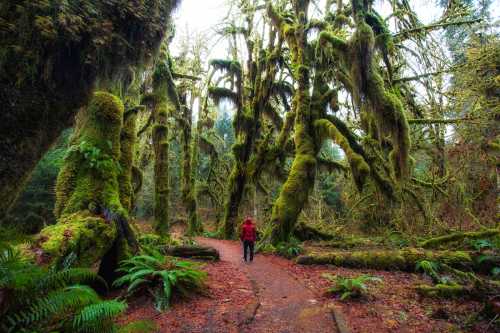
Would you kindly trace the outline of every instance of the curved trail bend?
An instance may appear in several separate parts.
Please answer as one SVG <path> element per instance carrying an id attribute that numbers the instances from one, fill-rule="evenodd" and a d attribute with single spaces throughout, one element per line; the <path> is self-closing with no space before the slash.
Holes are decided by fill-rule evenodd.
<path id="1" fill-rule="evenodd" d="M 250 333 L 320 333 L 337 332 L 336 325 L 330 311 L 321 304 L 316 295 L 283 269 L 269 260 L 266 256 L 256 255 L 252 263 L 244 263 L 242 256 L 242 250 L 238 242 L 201 238 L 197 238 L 198 243 L 216 248 L 220 253 L 222 261 L 228 262 L 242 271 L 249 278 L 252 283 L 258 302 L 254 307 L 254 316 L 241 326 L 241 332 Z M 232 277 L 228 276 L 228 280 Z"/>

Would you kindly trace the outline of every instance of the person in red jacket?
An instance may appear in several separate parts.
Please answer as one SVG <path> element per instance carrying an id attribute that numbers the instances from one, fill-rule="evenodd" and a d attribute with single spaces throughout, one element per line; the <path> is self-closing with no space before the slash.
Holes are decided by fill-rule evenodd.
<path id="1" fill-rule="evenodd" d="M 243 243 L 244 260 L 247 261 L 247 248 L 249 251 L 249 259 L 251 263 L 253 261 L 254 253 L 254 246 L 256 239 L 256 228 L 251 217 L 246 217 L 241 230 L 240 239 Z"/>

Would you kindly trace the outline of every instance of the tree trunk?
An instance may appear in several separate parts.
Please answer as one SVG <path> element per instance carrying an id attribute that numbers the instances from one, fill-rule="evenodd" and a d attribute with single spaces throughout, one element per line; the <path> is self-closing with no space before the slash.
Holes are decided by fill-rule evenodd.
<path id="1" fill-rule="evenodd" d="M 183 150 L 182 173 L 182 195 L 188 216 L 188 222 L 187 235 L 199 235 L 203 230 L 197 211 L 197 201 L 195 185 L 195 175 L 194 168 L 196 168 L 197 156 L 198 151 L 196 146 L 198 143 L 198 133 L 195 134 L 195 138 L 192 137 L 192 109 L 186 105 L 183 109 L 182 139 Z"/>

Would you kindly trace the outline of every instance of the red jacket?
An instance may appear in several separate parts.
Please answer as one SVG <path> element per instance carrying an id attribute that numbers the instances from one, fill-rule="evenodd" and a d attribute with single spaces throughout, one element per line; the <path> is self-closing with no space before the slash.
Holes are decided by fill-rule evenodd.
<path id="1" fill-rule="evenodd" d="M 252 222 L 251 220 L 246 220 L 243 225 L 242 228 L 240 236 L 241 241 L 250 241 L 255 242 L 256 240 L 256 230 L 255 226 Z"/>

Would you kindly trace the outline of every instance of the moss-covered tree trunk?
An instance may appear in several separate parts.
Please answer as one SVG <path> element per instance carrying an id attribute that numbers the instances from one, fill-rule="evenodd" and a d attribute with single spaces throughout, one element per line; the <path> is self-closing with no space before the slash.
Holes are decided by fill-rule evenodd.
<path id="1" fill-rule="evenodd" d="M 183 107 L 182 140 L 183 155 L 182 168 L 182 196 L 188 216 L 188 222 L 187 235 L 195 235 L 200 234 L 203 230 L 203 228 L 197 212 L 197 201 L 195 183 L 195 170 L 197 163 L 197 156 L 198 152 L 197 148 L 198 140 L 198 133 L 196 133 L 194 139 L 192 133 L 192 108 L 188 106 Z"/>
<path id="2" fill-rule="evenodd" d="M 121 152 L 120 159 L 120 165 L 122 169 L 119 178 L 120 196 L 123 208 L 130 212 L 132 205 L 134 193 L 133 167 L 133 161 L 135 152 L 136 136 L 136 125 L 138 108 L 133 108 L 126 111 L 124 115 L 124 121 L 123 128 L 121 132 L 120 143 Z"/>
<path id="3" fill-rule="evenodd" d="M 309 71 L 312 65 L 310 57 L 307 53 L 307 47 L 306 24 L 309 1 L 295 1 L 294 6 L 297 23 L 292 27 L 285 23 L 269 5 L 269 13 L 275 25 L 285 36 L 290 49 L 292 65 L 294 69 L 293 75 L 297 85 L 293 102 L 293 107 L 295 111 L 295 132 L 294 136 L 295 148 L 295 155 L 289 175 L 281 190 L 278 198 L 273 206 L 271 221 L 273 225 L 272 242 L 288 241 L 292 234 L 294 227 L 299 215 L 307 201 L 310 192 L 313 188 L 317 161 L 316 156 L 319 150 L 316 142 L 313 125 L 314 117 L 311 106 L 310 85 Z"/>
<path id="4" fill-rule="evenodd" d="M 57 224 L 43 229 L 33 247 L 39 261 L 43 263 L 54 263 L 72 253 L 77 256 L 77 265 L 88 267 L 100 262 L 106 278 L 112 276 L 118 262 L 126 256 L 129 246 L 134 244 L 133 234 L 128 225 L 128 211 L 123 207 L 120 192 L 119 179 L 123 169 L 120 165 L 121 147 L 120 137 L 123 125 L 123 104 L 116 96 L 103 92 L 97 92 L 94 96 L 89 105 L 79 113 L 69 152 L 57 180 L 55 214 L 58 218 Z"/>
<path id="5" fill-rule="evenodd" d="M 171 104 L 168 97 L 168 83 L 167 78 L 171 73 L 165 58 L 156 65 L 153 77 L 153 90 L 154 104 L 153 108 L 154 124 L 152 131 L 153 143 L 155 159 L 154 170 L 155 197 L 154 210 L 154 226 L 155 230 L 159 235 L 164 236 L 168 234 L 169 230 L 169 149 L 168 126 L 168 118 L 171 111 Z"/>

